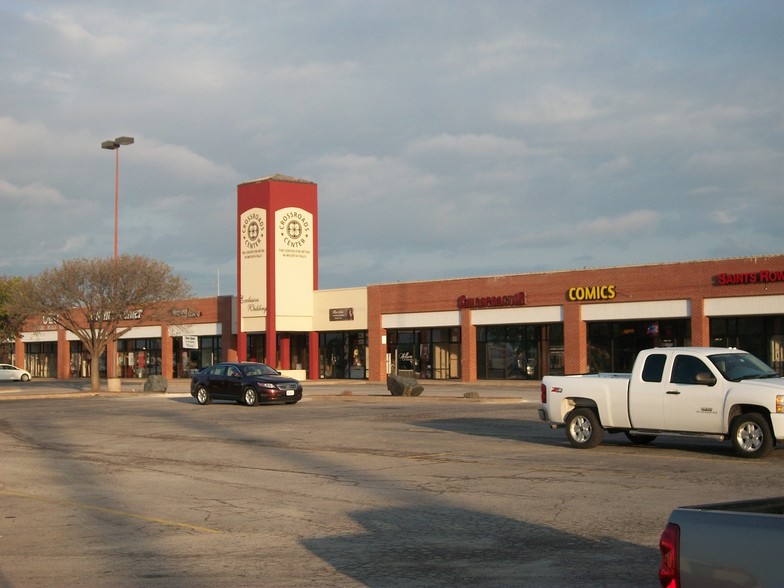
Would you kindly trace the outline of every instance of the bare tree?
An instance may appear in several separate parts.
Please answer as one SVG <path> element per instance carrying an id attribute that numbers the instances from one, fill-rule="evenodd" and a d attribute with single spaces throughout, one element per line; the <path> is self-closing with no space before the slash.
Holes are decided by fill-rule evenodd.
<path id="1" fill-rule="evenodd" d="M 10 354 L 12 344 L 14 339 L 18 337 L 21 330 L 24 318 L 14 312 L 9 303 L 13 297 L 15 290 L 20 287 L 23 278 L 15 277 L 0 277 L 0 357 Z"/>
<path id="2" fill-rule="evenodd" d="M 100 390 L 100 359 L 109 342 L 120 337 L 129 330 L 128 320 L 141 313 L 146 321 L 157 320 L 168 324 L 177 321 L 170 311 L 170 303 L 190 296 L 190 288 L 182 278 L 173 274 L 171 268 L 165 263 L 145 257 L 124 255 L 116 258 L 80 259 L 64 261 L 59 267 L 47 270 L 36 276 L 25 279 L 12 299 L 11 308 L 16 314 L 29 317 L 42 315 L 77 336 L 91 357 L 91 386 L 94 391 Z"/>

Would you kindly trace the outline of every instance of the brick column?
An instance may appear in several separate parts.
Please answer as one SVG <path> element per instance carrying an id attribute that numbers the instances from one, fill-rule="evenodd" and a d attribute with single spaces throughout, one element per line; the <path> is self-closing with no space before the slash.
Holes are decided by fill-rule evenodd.
<path id="1" fill-rule="evenodd" d="M 587 332 L 587 323 L 581 319 L 581 304 L 566 304 L 564 307 L 564 335 L 565 357 L 565 374 L 571 374 L 584 373 L 588 371 Z"/>
<path id="2" fill-rule="evenodd" d="M 25 347 L 23 339 L 19 337 L 14 340 L 14 356 L 13 363 L 18 367 L 25 369 Z"/>
<path id="3" fill-rule="evenodd" d="M 170 333 L 168 325 L 164 323 L 161 326 L 161 375 L 166 378 L 169 379 L 176 376 L 176 366 L 174 362 L 173 351 L 173 339 Z"/>
<path id="4" fill-rule="evenodd" d="M 70 360 L 70 343 L 67 339 L 67 331 L 61 328 L 58 328 L 57 339 L 57 373 L 56 377 L 59 379 L 71 379 Z"/>
<path id="5" fill-rule="evenodd" d="M 112 339 L 108 343 L 105 351 L 106 355 L 106 362 L 107 378 L 122 378 L 125 374 L 119 374 L 117 368 L 117 357 L 118 345 L 116 339 Z"/>
<path id="6" fill-rule="evenodd" d="M 370 286 L 367 291 L 368 311 L 367 310 L 368 324 L 368 338 L 367 342 L 368 348 L 368 381 L 382 382 L 386 382 L 386 355 L 387 351 L 386 338 L 386 329 L 382 328 L 382 316 L 380 300 L 382 289 Z"/>
<path id="7" fill-rule="evenodd" d="M 460 312 L 461 342 L 461 381 L 466 382 L 475 382 L 477 379 L 477 351 L 476 330 L 472 322 L 472 313 L 471 309 L 463 308 Z"/>
<path id="8" fill-rule="evenodd" d="M 691 335 L 692 345 L 697 346 L 710 346 L 711 343 L 710 338 L 709 318 L 705 315 L 703 298 L 693 298 L 691 301 Z"/>
<path id="9" fill-rule="evenodd" d="M 387 349 L 386 342 L 386 330 L 381 328 L 380 316 L 377 320 L 373 320 L 377 317 L 368 316 L 368 353 L 369 357 L 368 374 L 368 381 L 382 382 L 386 381 L 386 355 Z"/>

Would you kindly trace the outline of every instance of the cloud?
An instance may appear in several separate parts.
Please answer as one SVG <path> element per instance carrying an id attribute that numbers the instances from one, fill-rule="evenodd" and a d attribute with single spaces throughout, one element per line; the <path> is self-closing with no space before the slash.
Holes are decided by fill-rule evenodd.
<path id="1" fill-rule="evenodd" d="M 473 134 L 456 135 L 443 133 L 436 136 L 416 138 L 406 149 L 406 157 L 413 158 L 422 155 L 451 155 L 465 157 L 477 157 L 497 159 L 528 157 L 538 155 L 546 154 L 550 151 L 539 149 L 532 149 L 524 141 L 486 134 L 477 135 Z"/>
<path id="2" fill-rule="evenodd" d="M 195 2 L 125 3 L 66 0 L 15 4 L 0 13 L 4 49 L 0 69 L 0 199 L 7 207 L 0 231 L 8 272 L 24 276 L 67 255 L 88 257 L 112 252 L 115 155 L 99 148 L 102 140 L 128 134 L 137 142 L 120 150 L 120 250 L 163 257 L 210 294 L 215 291 L 217 267 L 227 276 L 234 271 L 236 184 L 280 172 L 318 182 L 321 287 L 352 287 L 378 282 L 569 268 L 576 264 L 620 265 L 780 251 L 781 170 L 784 166 L 779 68 L 784 11 L 775 3 L 760 3 L 752 11 L 732 4 L 659 5 L 649 10 L 620 10 L 612 3 L 451 2 L 434 0 L 424 12 L 417 2 Z"/>
<path id="3" fill-rule="evenodd" d="M 31 155 L 35 153 L 40 153 L 41 149 L 47 150 L 51 137 L 49 131 L 41 121 L 21 122 L 10 116 L 2 116 L 0 120 L 0 157 L 17 157 L 21 155 Z"/>
<path id="4" fill-rule="evenodd" d="M 450 49 L 445 58 L 445 64 L 466 74 L 472 76 L 492 75 L 521 69 L 534 70 L 541 66 L 541 60 L 545 57 L 550 56 L 548 62 L 552 63 L 552 55 L 557 53 L 563 48 L 560 43 L 528 33 L 508 34 L 502 37 L 479 41 L 466 45 L 455 46 Z"/>
<path id="5" fill-rule="evenodd" d="M 78 21 L 76 15 L 60 11 L 45 13 L 25 12 L 23 19 L 32 24 L 45 28 L 68 44 L 80 46 L 87 52 L 108 56 L 115 55 L 121 53 L 127 49 L 127 41 L 117 34 L 96 34 L 88 31 L 84 24 Z M 123 30 L 121 27 L 113 30 Z"/>
<path id="6" fill-rule="evenodd" d="M 583 238 L 602 240 L 626 240 L 635 235 L 647 235 L 655 233 L 660 220 L 660 214 L 650 210 L 637 210 L 614 218 L 610 217 L 603 217 L 582 221 L 575 227 L 575 232 Z"/>
<path id="7" fill-rule="evenodd" d="M 603 243 L 627 243 L 632 247 L 640 238 L 656 234 L 661 220 L 661 214 L 651 210 L 638 210 L 613 217 L 605 216 L 577 221 L 573 226 L 567 226 L 562 222 L 554 222 L 551 226 L 544 228 L 539 227 L 525 233 L 515 240 L 516 245 L 528 247 L 574 246 L 580 243 L 592 242 Z"/>
<path id="8" fill-rule="evenodd" d="M 5 180 L 0 179 L 0 202 L 7 204 L 22 204 L 28 207 L 51 205 L 59 205 L 64 203 L 65 199 L 57 190 L 39 183 L 34 183 L 22 186 L 17 186 Z"/>
<path id="9" fill-rule="evenodd" d="M 134 160 L 152 168 L 165 169 L 168 174 L 172 174 L 190 182 L 214 185 L 223 185 L 236 183 L 240 175 L 231 165 L 217 163 L 185 146 L 160 142 L 153 138 L 140 137 L 134 147 Z"/>
<path id="10" fill-rule="evenodd" d="M 559 87 L 539 90 L 541 91 L 525 100 L 517 100 L 498 106 L 496 110 L 498 117 L 502 120 L 513 124 L 524 125 L 568 124 L 592 121 L 605 117 L 610 114 L 611 110 L 603 104 L 607 101 L 601 95 L 590 92 L 576 92 L 573 88 Z"/>

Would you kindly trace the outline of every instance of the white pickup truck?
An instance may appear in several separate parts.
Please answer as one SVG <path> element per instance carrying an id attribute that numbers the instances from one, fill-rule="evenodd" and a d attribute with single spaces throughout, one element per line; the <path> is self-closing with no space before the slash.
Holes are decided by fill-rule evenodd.
<path id="1" fill-rule="evenodd" d="M 623 432 L 634 443 L 648 443 L 660 435 L 696 435 L 730 439 L 737 453 L 743 457 L 760 458 L 770 453 L 778 441 L 784 441 L 784 379 L 761 360 L 746 352 L 729 348 L 674 347 L 649 349 L 641 352 L 636 359 L 631 374 L 594 374 L 567 376 L 546 376 L 542 379 L 540 418 L 553 428 L 565 427 L 567 438 L 573 447 L 591 448 L 601 444 L 605 432 L 614 433 Z"/>

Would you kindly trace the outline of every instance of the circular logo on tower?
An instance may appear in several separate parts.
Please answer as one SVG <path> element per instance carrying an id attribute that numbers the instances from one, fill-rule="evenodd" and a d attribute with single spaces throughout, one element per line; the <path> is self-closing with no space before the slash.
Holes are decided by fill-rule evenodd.
<path id="1" fill-rule="evenodd" d="M 288 236 L 291 240 L 295 241 L 301 238 L 303 233 L 303 227 L 301 223 L 297 220 L 292 220 L 287 224 L 286 228 L 286 232 Z"/>
<path id="2" fill-rule="evenodd" d="M 310 225 L 308 217 L 301 212 L 295 211 L 286 213 L 280 220 L 279 225 L 280 234 L 286 246 L 292 248 L 302 248 L 306 245 L 310 235 Z"/>
<path id="3" fill-rule="evenodd" d="M 243 221 L 242 226 L 242 237 L 244 246 L 246 250 L 250 250 L 259 249 L 263 243 L 264 227 L 264 221 L 258 213 L 253 212 L 247 215 Z"/>

